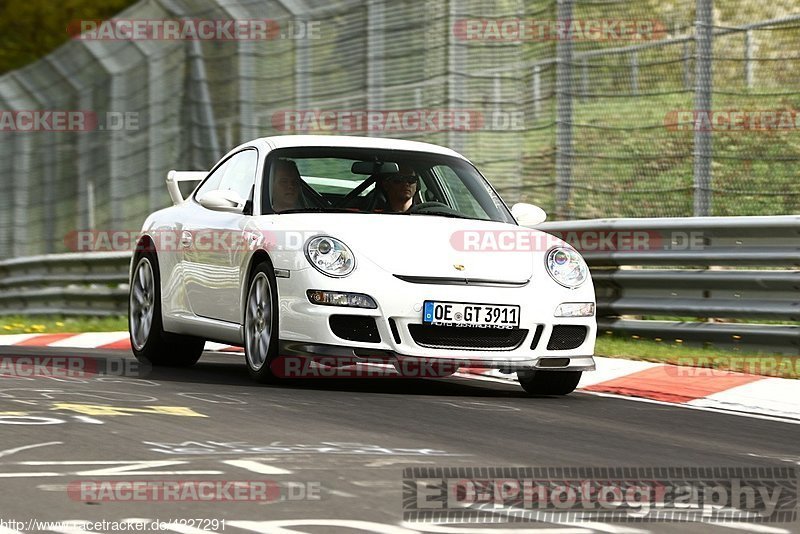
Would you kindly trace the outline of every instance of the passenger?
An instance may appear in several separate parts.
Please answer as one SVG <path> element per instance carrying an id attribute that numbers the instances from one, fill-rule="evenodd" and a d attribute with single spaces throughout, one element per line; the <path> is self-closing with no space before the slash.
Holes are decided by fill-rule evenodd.
<path id="1" fill-rule="evenodd" d="M 272 182 L 272 207 L 275 212 L 302 208 L 302 180 L 295 161 L 284 159 L 278 159 L 274 168 L 274 174 Z"/>

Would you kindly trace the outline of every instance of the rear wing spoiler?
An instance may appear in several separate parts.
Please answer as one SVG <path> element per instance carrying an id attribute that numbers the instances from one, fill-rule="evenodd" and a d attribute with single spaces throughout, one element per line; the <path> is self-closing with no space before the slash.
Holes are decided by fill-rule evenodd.
<path id="1" fill-rule="evenodd" d="M 208 175 L 208 171 L 185 171 L 169 170 L 166 181 L 168 191 L 172 200 L 174 205 L 178 205 L 185 201 L 181 193 L 179 186 L 179 182 L 194 181 L 198 182 L 203 180 Z"/>

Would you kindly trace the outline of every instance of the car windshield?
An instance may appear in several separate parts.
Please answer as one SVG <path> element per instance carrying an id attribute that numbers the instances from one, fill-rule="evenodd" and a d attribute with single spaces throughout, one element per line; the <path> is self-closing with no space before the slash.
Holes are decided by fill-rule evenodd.
<path id="1" fill-rule="evenodd" d="M 265 212 L 281 213 L 314 212 L 335 212 L 425 215 L 484 220 L 514 223 L 513 218 L 494 190 L 472 165 L 460 158 L 423 152 L 346 148 L 294 148 L 274 150 L 270 155 L 265 170 L 262 206 L 269 207 Z"/>

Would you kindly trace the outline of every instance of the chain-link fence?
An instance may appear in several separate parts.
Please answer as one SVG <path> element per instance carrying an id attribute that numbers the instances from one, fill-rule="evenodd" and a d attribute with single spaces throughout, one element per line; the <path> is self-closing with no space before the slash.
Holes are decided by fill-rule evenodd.
<path id="1" fill-rule="evenodd" d="M 540 204 L 556 219 L 626 216 L 759 215 L 798 213 L 800 188 L 795 169 L 800 156 L 800 68 L 800 8 L 792 2 L 749 0 L 543 0 L 539 1 L 419 0 L 316 1 L 308 0 L 146 0 L 119 14 L 119 20 L 271 20 L 269 39 L 133 38 L 103 35 L 75 39 L 33 65 L 0 77 L 0 169 L 5 190 L 0 199 L 0 258 L 69 250 L 69 232 L 78 229 L 137 229 L 148 213 L 170 203 L 163 181 L 169 169 L 208 169 L 228 148 L 255 137 L 287 133 L 374 135 L 422 140 L 450 146 L 473 160 L 509 203 L 524 201 Z M 79 111 L 93 123 L 74 132 L 43 119 L 24 122 L 36 111 Z"/>

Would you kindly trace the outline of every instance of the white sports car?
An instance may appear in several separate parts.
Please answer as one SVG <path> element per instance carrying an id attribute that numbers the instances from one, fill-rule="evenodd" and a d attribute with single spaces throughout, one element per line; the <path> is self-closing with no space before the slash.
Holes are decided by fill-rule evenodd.
<path id="1" fill-rule="evenodd" d="M 568 394 L 576 388 L 583 370 L 594 370 L 593 355 L 596 331 L 594 290 L 586 263 L 573 248 L 553 236 L 528 228 L 545 220 L 544 211 L 530 204 L 516 204 L 510 210 L 474 166 L 457 152 L 430 144 L 394 139 L 301 135 L 260 138 L 230 150 L 210 172 L 171 171 L 166 181 L 174 206 L 153 213 L 146 219 L 131 265 L 129 329 L 135 357 L 156 365 L 193 365 L 201 355 L 206 339 L 244 347 L 248 372 L 260 382 L 295 374 L 298 360 L 335 370 L 366 361 L 393 365 L 402 376 L 444 376 L 464 367 L 516 372 L 523 389 L 532 394 Z M 202 182 L 184 199 L 180 184 L 192 181 Z"/>

